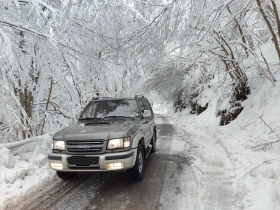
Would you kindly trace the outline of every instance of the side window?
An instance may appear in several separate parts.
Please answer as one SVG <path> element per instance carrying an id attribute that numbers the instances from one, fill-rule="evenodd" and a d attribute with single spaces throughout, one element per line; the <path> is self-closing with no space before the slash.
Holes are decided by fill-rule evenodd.
<path id="1" fill-rule="evenodd" d="M 143 99 L 144 106 L 145 110 L 150 110 L 152 113 L 152 109 L 147 99 Z"/>
<path id="2" fill-rule="evenodd" d="M 87 106 L 84 111 L 83 111 L 81 119 L 82 118 L 90 118 L 94 117 L 93 114 L 94 108 L 95 110 L 95 105 L 93 105 L 92 103 L 88 105 Z"/>
<path id="3" fill-rule="evenodd" d="M 142 101 L 143 100 L 139 100 L 140 109 L 141 113 L 143 113 L 145 109 L 144 104 Z"/>
<path id="4" fill-rule="evenodd" d="M 151 115 L 153 118 L 154 114 L 153 111 L 147 99 L 143 99 L 141 100 L 143 103 L 145 111 L 146 110 L 150 110 L 151 111 Z"/>

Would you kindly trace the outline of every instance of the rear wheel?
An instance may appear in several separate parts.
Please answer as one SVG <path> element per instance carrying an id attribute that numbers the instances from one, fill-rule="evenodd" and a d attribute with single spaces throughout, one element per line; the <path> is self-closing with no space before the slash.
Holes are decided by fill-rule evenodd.
<path id="1" fill-rule="evenodd" d="M 129 173 L 132 178 L 137 181 L 139 181 L 143 178 L 144 174 L 144 152 L 143 147 L 142 145 L 138 145 L 137 151 L 137 155 L 134 167 L 133 168 L 129 170 Z"/>
<path id="2" fill-rule="evenodd" d="M 69 180 L 74 178 L 77 174 L 77 172 L 64 172 L 58 171 L 56 172 L 59 178 L 63 180 Z"/>

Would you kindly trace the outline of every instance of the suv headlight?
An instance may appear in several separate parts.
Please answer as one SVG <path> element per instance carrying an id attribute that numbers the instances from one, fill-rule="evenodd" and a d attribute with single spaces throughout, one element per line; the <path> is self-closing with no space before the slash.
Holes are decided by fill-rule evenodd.
<path id="1" fill-rule="evenodd" d="M 115 149 L 122 148 L 120 149 L 125 148 L 129 148 L 131 144 L 130 137 L 126 137 L 126 138 L 113 139 L 109 140 L 107 145 L 107 149 Z"/>
<path id="2" fill-rule="evenodd" d="M 58 141 L 54 140 L 51 146 L 52 149 L 57 150 L 65 150 L 65 142 L 63 141 Z"/>

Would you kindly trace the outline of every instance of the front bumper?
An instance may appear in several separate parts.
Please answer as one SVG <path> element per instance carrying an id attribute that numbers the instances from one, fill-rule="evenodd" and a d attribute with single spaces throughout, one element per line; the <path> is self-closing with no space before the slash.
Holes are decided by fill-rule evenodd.
<path id="1" fill-rule="evenodd" d="M 54 170 L 59 171 L 108 171 L 125 170 L 129 169 L 133 167 L 135 163 L 137 151 L 137 149 L 131 149 L 131 150 L 124 152 L 115 153 L 111 153 L 96 155 L 82 155 L 82 156 L 91 157 L 99 157 L 99 163 L 95 165 L 83 166 L 72 165 L 68 164 L 67 159 L 68 157 L 77 156 L 81 156 L 81 155 L 60 154 L 56 153 L 51 153 L 48 155 L 48 159 L 50 167 Z M 108 167 L 111 165 L 115 163 L 122 164 L 122 167 Z M 55 167 L 54 169 L 53 165 L 60 166 L 62 167 Z"/>

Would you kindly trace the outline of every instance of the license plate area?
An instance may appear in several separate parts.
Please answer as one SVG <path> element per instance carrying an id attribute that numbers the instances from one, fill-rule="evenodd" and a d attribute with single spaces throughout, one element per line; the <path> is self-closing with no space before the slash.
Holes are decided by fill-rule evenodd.
<path id="1" fill-rule="evenodd" d="M 72 157 L 68 157 L 67 160 L 68 164 L 73 165 L 80 166 L 84 166 L 97 165 L 99 162 L 99 157 L 95 157 L 79 156 L 70 156 Z"/>

